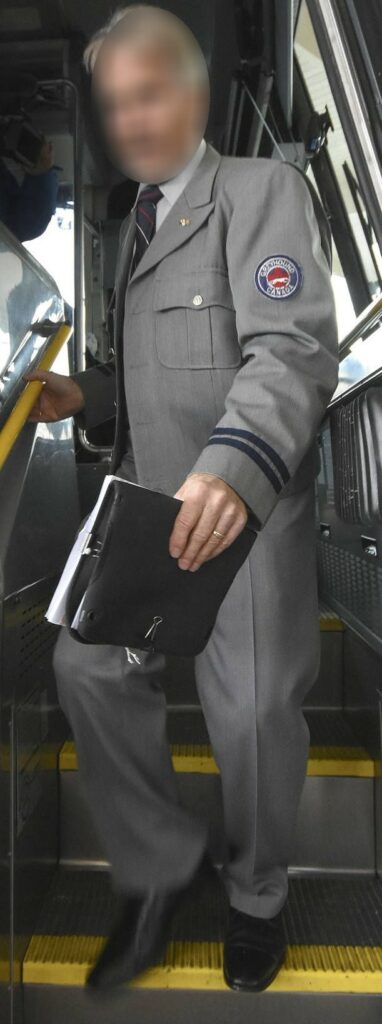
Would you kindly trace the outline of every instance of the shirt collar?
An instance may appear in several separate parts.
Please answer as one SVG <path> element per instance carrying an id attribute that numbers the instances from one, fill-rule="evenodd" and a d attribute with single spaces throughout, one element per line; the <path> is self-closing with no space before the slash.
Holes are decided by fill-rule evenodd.
<path id="1" fill-rule="evenodd" d="M 193 155 L 184 168 L 178 174 L 164 182 L 159 183 L 160 188 L 168 202 L 172 206 L 184 189 L 202 158 L 206 149 L 206 139 L 203 137 Z M 140 192 L 150 183 L 140 182 L 136 198 L 132 209 L 134 211 Z"/>

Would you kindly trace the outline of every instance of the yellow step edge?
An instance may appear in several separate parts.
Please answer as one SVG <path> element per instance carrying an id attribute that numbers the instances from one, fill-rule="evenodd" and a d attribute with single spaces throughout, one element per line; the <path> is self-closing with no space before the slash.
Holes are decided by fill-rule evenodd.
<path id="1" fill-rule="evenodd" d="M 0 984 L 9 984 L 10 980 L 10 965 L 9 960 L 0 961 Z M 14 959 L 13 962 L 13 978 L 14 982 L 21 982 L 21 963 Z"/>
<path id="2" fill-rule="evenodd" d="M 320 612 L 319 619 L 320 625 L 320 629 L 322 632 L 331 631 L 335 631 L 342 632 L 346 629 L 345 625 L 340 618 L 336 613 L 329 610 L 325 610 Z"/>
<path id="3" fill-rule="evenodd" d="M 382 994 L 382 947 L 315 945 L 292 945 L 287 947 L 285 962 L 267 991 L 366 993 Z M 45 984 L 83 986 L 89 969 L 97 958 L 105 941 L 104 937 L 67 935 L 61 936 L 33 936 L 27 949 L 22 968 L 23 982 L 29 984 Z M 163 961 L 143 973 L 132 982 L 129 987 L 172 989 L 227 989 L 222 970 L 223 956 L 223 942 L 169 942 Z"/>
<path id="4" fill-rule="evenodd" d="M 307 776 L 331 776 L 354 777 L 373 778 L 376 774 L 376 762 L 363 747 L 341 746 L 311 746 L 310 749 L 307 770 Z"/>
<path id="5" fill-rule="evenodd" d="M 0 934 L 0 983 L 4 983 L 9 984 L 10 978 L 10 945 L 9 934 Z M 14 937 L 13 956 L 13 977 L 15 982 L 21 981 L 21 969 L 22 959 L 26 946 L 28 940 L 28 936 L 22 934 Z"/>
<path id="6" fill-rule="evenodd" d="M 29 750 L 24 751 L 21 749 L 18 761 L 18 771 L 32 771 L 37 768 L 43 770 L 55 770 L 57 765 L 57 743 L 45 744 L 34 750 L 31 755 Z M 12 763 L 9 745 L 4 745 L 0 750 L 0 770 L 6 772 L 10 772 Z"/>
<path id="7" fill-rule="evenodd" d="M 377 772 L 377 766 L 373 758 L 361 747 L 311 746 L 307 769 L 307 776 L 332 776 L 374 778 Z M 171 745 L 172 762 L 175 770 L 180 773 L 196 773 L 219 774 L 219 770 L 209 745 L 189 745 Z M 59 767 L 61 771 L 72 770 L 77 770 L 77 756 L 74 742 L 69 740 L 64 743 L 59 755 Z"/>

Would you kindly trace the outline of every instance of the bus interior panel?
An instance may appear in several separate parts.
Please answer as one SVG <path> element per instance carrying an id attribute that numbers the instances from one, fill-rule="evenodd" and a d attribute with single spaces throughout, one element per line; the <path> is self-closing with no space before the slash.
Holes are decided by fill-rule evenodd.
<path id="1" fill-rule="evenodd" d="M 207 872 L 193 888 L 175 918 L 165 955 L 116 998 L 90 999 L 85 987 L 86 973 L 102 948 L 116 910 L 106 849 L 92 819 L 82 790 L 75 739 L 58 700 L 51 657 L 60 628 L 44 617 L 81 523 L 92 509 L 110 465 L 116 416 L 88 429 L 72 416 L 50 423 L 28 419 L 39 389 L 23 376 L 37 369 L 70 375 L 108 362 L 113 356 L 114 287 L 120 226 L 136 202 L 138 183 L 122 174 L 105 151 L 82 54 L 89 39 L 120 5 L 100 0 L 0 0 L 0 935 L 0 1024 L 163 1024 L 244 1024 L 255 1019 L 258 1024 L 380 1024 L 382 1016 L 382 23 L 380 0 L 169 0 L 159 4 L 182 19 L 196 36 L 208 65 L 212 100 L 204 138 L 222 155 L 289 162 L 304 173 L 313 201 L 320 202 L 329 226 L 331 270 L 339 337 L 339 380 L 317 434 L 321 467 L 315 483 L 316 545 L 321 655 L 318 677 L 304 700 L 303 712 L 310 732 L 309 756 L 289 867 L 289 892 L 283 918 L 287 947 L 285 963 L 266 992 L 232 993 L 222 977 L 222 955 L 228 903 L 223 890 Z M 227 854 L 221 780 L 198 695 L 192 659 L 168 655 L 164 679 L 168 738 L 181 803 L 208 824 L 211 859 L 219 869 Z M 33 169 L 45 153 L 51 172 L 52 194 L 39 195 Z"/>

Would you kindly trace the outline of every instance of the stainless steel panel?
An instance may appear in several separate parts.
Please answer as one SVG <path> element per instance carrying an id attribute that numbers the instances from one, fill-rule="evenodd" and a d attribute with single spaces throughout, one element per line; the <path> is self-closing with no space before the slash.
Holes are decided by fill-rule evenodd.
<path id="1" fill-rule="evenodd" d="M 9 415 L 9 404 L 13 402 L 24 386 L 21 376 L 26 369 L 33 366 L 46 345 L 46 335 L 30 328 L 47 319 L 56 322 L 64 319 L 64 304 L 55 283 L 39 264 L 4 226 L 0 223 L 0 418 L 6 409 Z"/>
<path id="2" fill-rule="evenodd" d="M 332 777 L 306 777 L 297 820 L 295 844 L 290 863 L 291 872 L 359 872 L 373 873 L 375 869 L 374 824 L 374 779 Z M 101 866 L 107 863 L 101 841 L 96 832 L 82 790 L 78 771 L 62 771 L 60 781 L 60 863 L 66 865 Z M 177 776 L 181 802 L 210 825 L 210 851 L 216 863 L 222 864 L 226 849 L 220 779 L 217 775 L 185 774 Z"/>
<path id="3" fill-rule="evenodd" d="M 288 993 L 267 991 L 257 994 L 227 990 L 222 992 L 161 990 L 131 990 L 118 997 L 104 997 L 102 1004 L 90 999 L 86 991 L 79 988 L 30 985 L 26 987 L 25 1000 L 26 1024 L 67 1024 L 68 1018 L 72 1024 L 105 1024 L 106 1019 L 111 1024 L 126 1024 L 127 1016 L 135 1024 L 194 1024 L 247 1024 L 255 1020 L 257 1024 L 280 1024 L 285 1021 L 289 1024 L 371 1024 L 381 1024 L 381 996 L 364 994 Z"/>
<path id="4" fill-rule="evenodd" d="M 57 750 L 63 739 L 62 715 L 58 711 L 50 658 L 57 630 L 43 618 L 58 574 L 62 568 L 80 518 L 71 420 L 50 424 L 25 424 L 0 474 L 0 823 L 0 890 L 1 982 L 4 986 L 0 998 L 4 1006 L 1 1024 L 15 1024 L 20 1019 L 20 962 L 35 922 L 47 881 L 57 861 L 58 823 Z M 37 335 L 27 331 L 33 321 L 48 316 L 62 320 L 63 302 L 52 279 L 6 231 L 0 228 L 0 264 L 3 270 L 0 286 L 0 355 L 7 368 L 2 380 L 12 404 L 25 385 L 20 378 L 39 352 L 34 343 Z M 69 371 L 68 354 L 64 349 L 54 367 L 64 373 Z"/>
<path id="5" fill-rule="evenodd" d="M 373 873 L 375 868 L 374 823 L 374 779 L 336 777 L 310 777 L 306 779 L 299 808 L 296 831 L 294 852 L 291 858 L 290 871 L 365 872 Z"/>
<path id="6" fill-rule="evenodd" d="M 375 808 L 376 828 L 376 867 L 378 875 L 382 878 L 382 689 L 378 691 L 379 732 L 379 738 L 380 742 L 379 749 L 379 755 L 377 763 L 377 770 L 375 790 L 375 798 L 376 804 Z"/>
<path id="7" fill-rule="evenodd" d="M 380 754 L 379 701 L 382 682 L 382 659 L 369 646 L 363 638 L 349 629 L 344 635 L 344 712 L 352 727 L 359 742 L 367 748 L 372 755 L 377 758 Z"/>

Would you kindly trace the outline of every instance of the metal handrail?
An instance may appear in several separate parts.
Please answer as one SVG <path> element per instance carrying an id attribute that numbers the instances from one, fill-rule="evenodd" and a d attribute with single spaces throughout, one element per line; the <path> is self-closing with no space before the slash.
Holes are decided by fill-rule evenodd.
<path id="1" fill-rule="evenodd" d="M 75 370 L 80 371 L 85 369 L 85 350 L 86 346 L 85 331 L 85 280 L 84 257 L 84 204 L 83 181 L 83 126 L 81 121 L 80 98 L 79 90 L 75 82 L 65 76 L 55 79 L 39 79 L 39 85 L 43 88 L 55 86 L 61 86 L 70 90 L 74 99 L 74 133 L 73 138 L 74 196 L 74 321 L 74 352 Z"/>
<path id="2" fill-rule="evenodd" d="M 1 470 L 13 447 L 43 387 L 43 383 L 39 381 L 31 381 L 26 383 L 25 388 L 15 404 L 4 426 L 0 432 L 0 470 Z M 61 324 L 53 336 L 40 361 L 35 368 L 41 370 L 48 370 L 52 365 L 58 353 L 64 344 L 68 342 L 73 332 L 73 326 L 69 324 Z"/>
<path id="3" fill-rule="evenodd" d="M 363 335 L 379 322 L 382 321 L 382 294 L 378 299 L 371 303 L 359 317 L 351 330 L 345 337 L 339 346 L 339 355 L 340 363 L 348 354 L 353 344 L 362 339 Z M 369 386 L 382 384 L 382 349 L 381 352 L 381 368 L 373 371 L 362 378 L 354 382 L 346 389 L 333 397 L 328 405 L 324 419 L 325 421 L 329 413 L 352 398 Z"/>
<path id="4" fill-rule="evenodd" d="M 382 368 L 374 371 L 357 381 L 351 384 L 348 389 L 345 390 L 334 397 L 328 405 L 325 416 L 337 407 L 342 405 L 354 398 L 360 393 L 371 386 L 382 386 Z"/>
<path id="5" fill-rule="evenodd" d="M 382 320 L 382 295 L 380 295 L 377 300 L 370 304 L 366 309 L 359 317 L 351 330 L 339 344 L 339 358 L 341 362 L 347 355 L 352 345 L 357 341 L 361 339 L 365 331 L 369 329 Z"/>
<path id="6" fill-rule="evenodd" d="M 83 448 L 88 451 L 92 453 L 96 453 L 98 455 L 105 455 L 110 457 L 113 450 L 113 445 L 101 445 L 95 444 L 88 439 L 87 434 L 85 429 L 78 427 L 78 434 L 80 442 Z"/>

